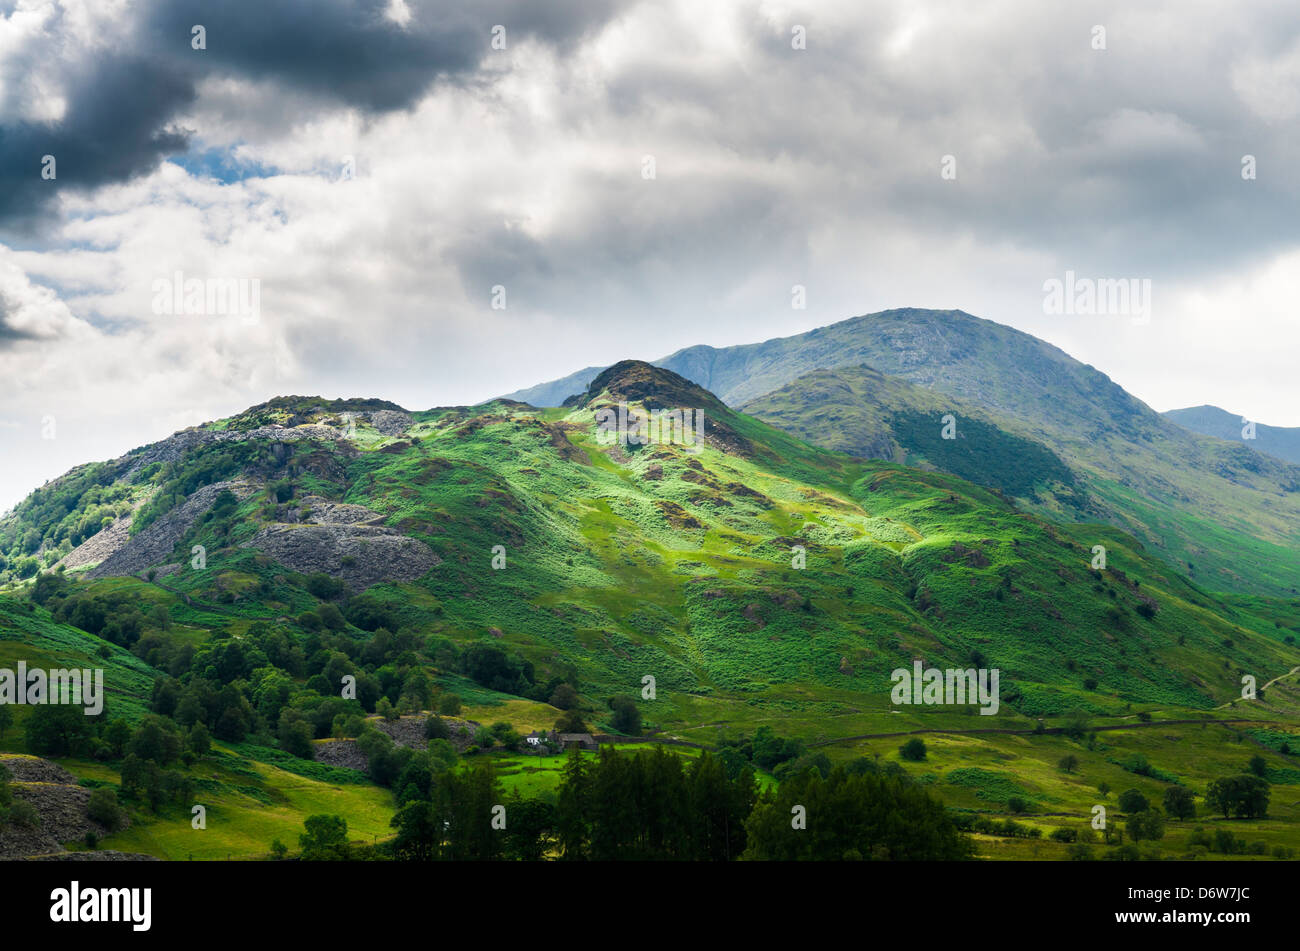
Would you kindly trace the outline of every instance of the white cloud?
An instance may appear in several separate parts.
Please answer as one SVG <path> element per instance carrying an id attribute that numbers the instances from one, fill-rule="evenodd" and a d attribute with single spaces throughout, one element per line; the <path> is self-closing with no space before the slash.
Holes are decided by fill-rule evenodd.
<path id="1" fill-rule="evenodd" d="M 1297 352 L 1295 240 L 1277 223 L 1242 213 L 1237 203 L 1264 194 L 1266 207 L 1294 209 L 1296 190 L 1277 171 L 1298 148 L 1263 125 L 1242 132 L 1239 95 L 1267 119 L 1286 111 L 1289 57 L 1254 48 L 1249 30 L 1223 35 L 1214 70 L 1186 58 L 1211 47 L 1198 20 L 1172 27 L 1117 6 L 1064 19 L 1034 5 L 1000 3 L 992 17 L 943 2 L 897 9 L 843 3 L 818 5 L 815 18 L 796 6 L 680 3 L 635 5 L 564 54 L 522 38 L 464 82 L 436 86 L 409 109 L 378 114 L 306 100 L 265 77 L 209 76 L 178 123 L 195 131 L 194 153 L 224 155 L 256 173 L 235 182 L 185 170 L 181 157 L 136 180 L 62 198 L 49 234 L 0 253 L 0 288 L 15 298 L 13 342 L 0 342 L 4 454 L 22 459 L 0 477 L 0 507 L 76 463 L 113 456 L 170 431 L 285 393 L 385 397 L 415 408 L 480 400 L 587 366 L 629 357 L 654 358 L 695 343 L 726 345 L 791 333 L 894 305 L 958 308 L 1036 333 L 1097 367 L 1159 409 L 1210 401 L 1277 425 L 1300 425 L 1288 357 Z M 1157 301 L 1148 327 L 1052 319 L 1041 313 L 1042 281 L 1069 268 L 1099 276 L 1152 276 Z M 153 315 L 151 282 L 179 270 L 190 276 L 259 279 L 262 321 Z M 1260 182 L 1239 181 L 1239 154 L 1269 147 Z M 1110 50 L 1093 55 L 1087 31 L 1096 20 L 1108 23 Z M 79 7 L 78 43 L 98 43 L 98 20 Z M 790 25 L 808 25 L 809 49 L 790 50 Z M 958 155 L 958 181 L 940 180 L 939 158 Z M 790 286 L 808 287 L 808 311 L 790 310 Z M 58 416 L 59 438 L 39 441 L 40 418 Z M 506 285 L 510 308 L 490 309 L 491 285 Z M 395 1 L 387 15 L 406 29 L 410 7 Z M 656 156 L 657 179 L 641 179 L 642 155 Z M 12 52 L 0 29 L 0 77 Z M 355 178 L 341 181 L 344 157 L 355 159 Z"/>

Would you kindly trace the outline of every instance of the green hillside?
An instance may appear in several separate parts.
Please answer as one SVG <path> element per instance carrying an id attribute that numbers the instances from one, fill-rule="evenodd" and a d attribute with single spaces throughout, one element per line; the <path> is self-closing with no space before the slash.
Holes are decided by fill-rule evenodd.
<path id="1" fill-rule="evenodd" d="M 1172 569 L 1135 538 L 1105 524 L 1053 523 L 1018 507 L 1007 494 L 948 474 L 826 450 L 740 412 L 673 372 L 629 361 L 604 372 L 567 407 L 543 410 L 507 401 L 410 413 L 385 402 L 286 397 L 49 483 L 0 525 L 0 535 L 58 566 L 34 579 L 8 568 L 9 597 L 0 602 L 0 661 L 99 663 L 109 671 L 112 713 L 139 731 L 174 729 L 187 751 L 201 725 L 214 747 L 166 765 L 155 808 L 126 795 L 128 767 L 101 722 L 63 760 L 83 781 L 121 786 L 136 822 L 104 845 L 175 857 L 189 848 L 180 831 L 184 782 L 208 789 L 221 810 L 275 809 L 258 823 L 226 828 L 195 856 L 262 855 L 336 789 L 352 826 L 377 837 L 398 800 L 427 754 L 385 748 L 374 727 L 385 707 L 417 715 L 439 710 L 484 727 L 450 756 L 494 763 L 504 788 L 554 796 L 559 772 L 524 768 L 508 749 L 520 734 L 570 717 L 596 732 L 623 732 L 616 697 L 630 698 L 647 736 L 748 753 L 764 787 L 783 777 L 780 757 L 759 751 L 762 729 L 789 739 L 798 762 L 854 764 L 882 751 L 894 770 L 953 808 L 1006 816 L 1008 795 L 1086 818 L 1098 776 L 1205 785 L 1236 756 L 1215 752 L 1252 723 L 1287 736 L 1298 724 L 1289 671 L 1300 665 L 1298 604 L 1258 595 L 1225 599 Z M 982 717 L 974 706 L 898 706 L 890 702 L 891 672 L 919 661 L 930 667 L 997 668 L 1001 675 L 998 713 Z M 656 409 L 703 409 L 703 445 L 610 443 L 597 428 L 603 412 L 623 403 L 639 416 Z M 311 758 L 313 745 L 353 741 L 370 751 L 371 781 Z M 927 458 L 941 448 L 919 441 L 900 405 L 891 406 L 888 433 Z M 2 747 L 50 756 L 26 722 L 33 710 L 21 710 Z M 1259 744 L 1280 783 L 1300 774 L 1276 738 Z M 1300 844 L 1291 807 L 1272 814 L 1269 842 Z M 897 735 L 927 730 L 928 760 L 900 760 Z M 123 510 L 73 547 L 68 532 L 122 502 Z M 971 828 L 996 858 L 1015 840 Z M 1257 700 L 1241 700 L 1243 675 L 1272 685 Z M 1053 769 L 1067 747 L 1086 765 L 1066 776 Z M 1068 475 L 1043 452 L 1043 469 L 1064 493 Z M 342 678 L 356 677 L 356 698 L 340 697 Z M 988 422 L 987 438 L 1023 439 Z M 1106 569 L 1092 569 L 1096 546 L 1106 547 Z"/>
<path id="2" fill-rule="evenodd" d="M 1056 514 L 1050 505 L 1039 509 L 1067 520 L 1093 516 L 1132 532 L 1167 562 L 1213 588 L 1290 596 L 1300 591 L 1300 467 L 1236 444 L 1200 435 L 1153 411 L 1094 368 L 1023 332 L 958 311 L 898 309 L 857 317 L 795 336 L 724 348 L 693 346 L 654 362 L 715 392 L 726 404 L 738 407 L 785 387 L 779 407 L 787 419 L 795 412 L 803 417 L 795 431 L 817 444 L 838 447 L 845 441 L 842 432 L 814 425 L 820 395 L 801 396 L 805 376 L 814 372 L 866 366 L 948 399 L 979 408 L 1001 430 L 1044 446 L 1089 483 L 1088 497 Z M 581 374 L 529 390 L 530 398 L 559 402 L 574 390 Z"/>

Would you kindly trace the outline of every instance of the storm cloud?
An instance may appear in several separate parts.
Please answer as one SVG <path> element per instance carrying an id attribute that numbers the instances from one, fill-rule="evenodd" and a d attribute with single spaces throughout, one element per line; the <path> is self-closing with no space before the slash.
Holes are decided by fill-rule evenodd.
<path id="1" fill-rule="evenodd" d="M 24 46 L 11 52 L 0 69 L 29 99 L 9 102 L 0 114 L 0 225 L 33 230 L 60 188 L 84 190 L 125 181 L 156 168 L 161 159 L 186 151 L 193 131 L 177 125 L 178 115 L 194 104 L 202 82 L 230 77 L 272 84 L 276 95 L 290 96 L 307 111 L 346 107 L 372 115 L 408 108 L 436 81 L 469 82 L 489 49 L 494 25 L 506 28 L 505 38 L 534 38 L 566 50 L 610 16 L 613 6 L 604 0 L 531 3 L 526 0 L 497 0 L 469 5 L 443 0 L 220 0 L 145 0 L 120 5 L 123 21 L 113 24 L 86 23 L 72 3 L 19 4 L 7 18 L 27 21 Z M 60 98 L 65 105 L 57 115 L 37 120 L 23 115 L 40 96 Z"/>
<path id="2" fill-rule="evenodd" d="M 14 463 L 0 480 L 0 505 L 67 469 L 284 393 L 383 397 L 413 407 L 469 403 L 628 357 L 652 359 L 693 344 L 731 345 L 782 336 L 892 306 L 964 310 L 1037 335 L 1098 368 L 1157 409 L 1212 403 L 1271 425 L 1300 425 L 1292 381 L 1300 333 L 1292 312 L 1300 289 L 1300 135 L 1300 7 L 1207 1 L 1067 5 L 1029 0 L 783 3 L 772 0 L 490 0 L 477 4 L 407 0 L 230 0 L 23 0 L 0 7 L 0 376 L 0 447 Z M 262 317 L 257 323 L 152 313 L 152 284 L 176 274 L 260 281 Z M 1084 278 L 1150 280 L 1150 323 L 1047 311 L 1044 290 L 1069 270 Z M 57 441 L 35 438 L 46 415 L 59 419 Z M 57 179 L 41 178 L 43 156 L 55 156 Z M 205 27 L 205 49 L 192 48 L 193 26 Z"/>

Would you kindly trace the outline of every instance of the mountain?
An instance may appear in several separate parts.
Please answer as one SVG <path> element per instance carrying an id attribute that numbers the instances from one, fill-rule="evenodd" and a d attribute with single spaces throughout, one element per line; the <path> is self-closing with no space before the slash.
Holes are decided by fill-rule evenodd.
<path id="1" fill-rule="evenodd" d="M 1015 498 L 1040 501 L 1056 509 L 1066 509 L 1073 515 L 1088 514 L 1085 497 L 1076 491 L 1076 475 L 1057 455 L 1037 441 L 1020 436 L 980 406 L 944 396 L 864 366 L 814 371 L 779 389 L 743 404 L 741 409 L 807 441 L 861 458 L 873 458 L 944 471 Z M 951 413 L 951 426 L 944 425 Z"/>
<path id="2" fill-rule="evenodd" d="M 1216 589 L 1288 595 L 1300 592 L 1300 467 L 1194 433 L 1161 416 L 1099 372 L 1029 334 L 961 312 L 904 309 L 857 317 L 795 336 L 728 348 L 690 347 L 655 362 L 713 391 L 729 405 L 737 406 L 790 384 L 811 371 L 863 365 L 916 386 L 978 407 L 1003 430 L 1046 447 L 1086 483 L 1087 496 L 1060 513 L 1067 519 L 1092 514 L 1135 535 L 1164 559 Z M 822 445 L 838 445 L 839 434 L 804 425 L 802 435 Z M 799 397 L 796 388 L 786 393 L 788 403 Z"/>
<path id="3" fill-rule="evenodd" d="M 1210 405 L 1170 410 L 1162 414 L 1168 419 L 1194 432 L 1239 444 L 1288 462 L 1300 464 L 1300 427 L 1278 427 L 1255 423 L 1253 439 L 1245 436 L 1247 422 L 1245 418 Z"/>
<path id="4" fill-rule="evenodd" d="M 1241 660 L 1284 670 L 1284 648 L 1271 627 L 1213 598 L 1145 553 L 1141 544 L 1108 527 L 1055 525 L 1020 511 L 1006 498 L 950 475 L 858 459 L 811 445 L 725 405 L 712 394 L 673 372 L 630 360 L 603 372 L 569 408 L 543 411 L 510 402 L 412 412 L 381 402 L 282 398 L 68 475 L 33 493 L 0 527 L 8 578 L 20 578 L 35 561 L 67 566 L 60 577 L 91 586 L 119 578 L 251 621 L 289 620 L 327 600 L 344 604 L 343 618 L 363 630 L 412 628 L 462 644 L 490 636 L 530 661 L 540 681 L 576 667 L 593 692 L 629 689 L 650 669 L 664 687 L 688 695 L 780 697 L 790 689 L 881 692 L 889 671 L 917 655 L 957 662 L 976 649 L 999 663 L 1026 713 L 1145 699 L 1204 706 L 1234 689 L 1234 675 L 1219 665 L 1225 637 Z M 703 439 L 694 444 L 601 442 L 598 415 L 622 404 L 638 417 L 658 408 L 704 409 Z M 1088 570 L 1095 543 L 1110 551 L 1108 575 Z M 1062 672 L 1065 653 L 1084 660 L 1077 674 Z M 791 571 L 796 546 L 806 551 L 807 568 Z M 1104 685 L 1091 692 L 1079 685 L 1088 670 Z M 131 634 L 108 628 L 111 641 L 129 642 Z M 507 568 L 491 569 L 497 552 Z"/>
<path id="5" fill-rule="evenodd" d="M 557 407 L 563 405 L 566 399 L 584 392 L 596 377 L 606 368 L 597 366 L 585 368 L 560 379 L 516 391 L 503 398 L 541 407 Z"/>
<path id="6" fill-rule="evenodd" d="M 103 839 L 103 848 L 168 857 L 263 857 L 273 838 L 294 842 L 307 815 L 336 813 L 364 838 L 378 837 L 429 763 L 496 762 L 500 783 L 531 796 L 558 786 L 558 765 L 518 754 L 519 734 L 577 720 L 595 732 L 622 730 L 615 700 L 635 706 L 648 742 L 725 747 L 774 783 L 773 764 L 871 763 L 874 752 L 972 820 L 1021 800 L 1087 817 L 1099 777 L 1158 795 L 1165 782 L 1204 783 L 1242 767 L 1244 735 L 1256 742 L 1276 783 L 1300 778 L 1287 752 L 1300 701 L 1288 672 L 1300 666 L 1300 603 L 1262 596 L 1217 596 L 1152 556 L 1138 540 L 1108 525 L 1046 521 L 997 492 L 949 474 L 823 449 L 729 406 L 683 375 L 630 360 L 603 371 L 564 408 L 540 409 L 512 401 L 411 412 L 386 401 L 282 397 L 103 462 L 83 465 L 38 490 L 0 523 L 0 665 L 103 666 L 113 721 L 74 716 L 63 732 L 47 730 L 39 708 L 16 707 L 16 728 L 0 732 L 0 750 L 54 758 L 78 780 L 119 789 L 132 825 Z M 929 707 L 891 703 L 894 672 L 914 665 L 1000 671 L 996 704 Z M 926 392 L 867 369 L 820 382 L 888 410 L 886 437 L 905 449 L 915 440 L 898 415 L 933 412 Z M 189 834 L 187 783 L 200 787 L 218 824 L 198 845 Z M 899 758 L 899 734 L 926 732 L 930 753 L 921 765 Z M 124 752 L 155 750 L 163 770 L 131 774 Z M 1024 438 L 989 424 L 965 430 L 988 441 Z M 663 423 L 696 412 L 704 418 L 688 435 Z M 1241 700 L 1243 674 L 1259 679 L 1259 699 Z M 763 728 L 777 731 L 776 753 L 757 752 Z M 659 437 L 644 444 L 634 437 L 652 419 Z M 1057 767 L 1065 751 L 1073 754 L 1081 777 Z M 451 737 L 422 756 L 434 728 Z M 187 757 L 167 761 L 167 734 Z M 1064 857 L 1064 847 L 1044 842 L 1043 857 Z"/>

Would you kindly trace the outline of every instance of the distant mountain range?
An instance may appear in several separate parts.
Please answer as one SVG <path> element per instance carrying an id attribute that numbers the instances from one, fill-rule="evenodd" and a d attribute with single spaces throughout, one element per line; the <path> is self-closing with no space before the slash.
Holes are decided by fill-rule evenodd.
<path id="1" fill-rule="evenodd" d="M 1210 405 L 1171 410 L 1164 413 L 1165 417 L 1192 431 L 1232 442 L 1239 442 L 1255 450 L 1292 463 L 1300 464 L 1300 427 L 1278 427 L 1259 424 L 1254 425 L 1254 439 L 1244 436 L 1248 422 L 1244 417 Z"/>
<path id="2" fill-rule="evenodd" d="M 798 335 L 726 348 L 693 346 L 653 362 L 709 389 L 731 406 L 741 407 L 816 444 L 870 456 L 897 458 L 902 449 L 914 460 L 1008 492 L 1042 513 L 1069 520 L 1094 519 L 1125 528 L 1177 567 L 1216 589 L 1300 594 L 1300 467 L 1235 443 L 1205 436 L 1157 413 L 1093 367 L 1026 333 L 959 311 L 900 309 L 857 317 Z M 509 395 L 536 405 L 558 405 L 585 388 L 600 368 L 589 369 Z M 965 438 L 935 442 L 944 408 L 954 415 Z M 1044 477 L 1030 487 L 1012 471 L 1030 456 Z M 999 448 L 975 453 L 978 429 Z M 1049 456 L 1067 466 L 1072 478 L 1062 478 Z M 835 406 L 833 416 L 824 414 L 828 400 Z"/>

